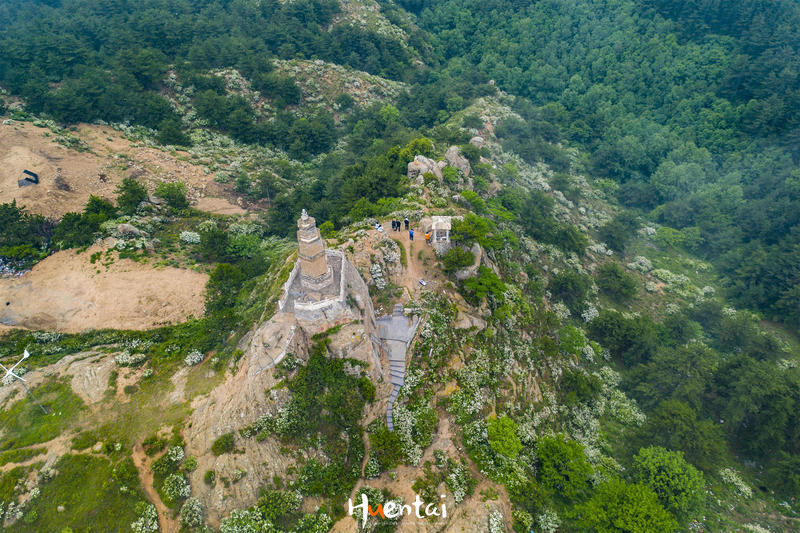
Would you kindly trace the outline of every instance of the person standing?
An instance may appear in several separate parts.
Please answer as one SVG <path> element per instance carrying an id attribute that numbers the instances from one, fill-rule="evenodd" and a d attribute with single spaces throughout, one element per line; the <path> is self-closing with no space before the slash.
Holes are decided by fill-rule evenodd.
<path id="1" fill-rule="evenodd" d="M 407 217 L 404 219 L 405 229 L 408 230 L 409 230 L 409 219 Z"/>
<path id="2" fill-rule="evenodd" d="M 414 239 L 414 234 L 413 229 L 409 229 L 409 237 L 412 242 Z"/>

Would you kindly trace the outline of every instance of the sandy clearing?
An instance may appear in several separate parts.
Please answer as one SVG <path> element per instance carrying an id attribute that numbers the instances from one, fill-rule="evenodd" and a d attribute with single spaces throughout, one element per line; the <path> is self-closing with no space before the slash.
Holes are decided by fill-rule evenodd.
<path id="1" fill-rule="evenodd" d="M 91 264 L 90 257 L 94 252 L 105 251 L 102 246 L 94 246 L 78 255 L 74 250 L 61 251 L 40 262 L 29 272 L 20 277 L 0 280 L 0 323 L 9 326 L 60 331 L 70 333 L 106 328 L 142 330 L 186 320 L 190 316 L 202 316 L 204 308 L 204 291 L 208 275 L 171 267 L 157 268 L 125 259 L 118 259 L 108 268 Z"/>
<path id="2" fill-rule="evenodd" d="M 247 214 L 246 210 L 224 198 L 201 197 L 193 207 L 199 210 L 206 212 L 223 215 L 242 215 Z"/>
<path id="3" fill-rule="evenodd" d="M 136 177 L 152 192 L 159 182 L 179 180 L 187 184 L 191 201 L 206 196 L 225 197 L 225 189 L 213 179 L 214 174 L 205 174 L 203 166 L 194 163 L 186 152 L 165 152 L 158 149 L 136 145 L 124 137 L 122 133 L 108 126 L 80 124 L 70 133 L 88 145 L 89 151 L 70 150 L 55 142 L 57 136 L 47 128 L 36 127 L 31 123 L 16 121 L 8 125 L 0 123 L 0 204 L 15 200 L 32 212 L 59 219 L 65 212 L 82 210 L 91 194 L 112 200 L 116 197 L 116 186 L 126 177 Z M 35 172 L 40 176 L 40 184 L 19 188 L 17 182 L 25 169 Z M 227 209 L 242 209 L 219 197 L 227 205 Z"/>

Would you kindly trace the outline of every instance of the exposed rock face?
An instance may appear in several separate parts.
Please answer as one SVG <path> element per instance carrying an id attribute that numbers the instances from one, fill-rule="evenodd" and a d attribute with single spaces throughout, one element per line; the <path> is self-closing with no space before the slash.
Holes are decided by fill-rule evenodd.
<path id="1" fill-rule="evenodd" d="M 261 371 L 259 359 L 247 353 L 240 361 L 238 369 L 208 395 L 196 398 L 192 405 L 194 409 L 185 433 L 187 453 L 197 458 L 199 467 L 190 474 L 192 495 L 200 498 L 204 505 L 210 524 L 215 525 L 234 509 L 252 505 L 257 500 L 264 479 L 272 479 L 273 475 L 285 476 L 288 468 L 294 464 L 294 459 L 283 454 L 280 449 L 281 445 L 276 439 L 257 440 L 253 438 L 245 440 L 237 431 L 257 420 L 263 414 L 270 413 L 274 414 L 285 399 L 281 397 L 283 390 L 269 391 L 275 385 L 276 380 L 271 369 Z M 242 453 L 229 453 L 216 457 L 209 451 L 214 440 L 229 432 L 234 433 L 235 447 Z M 202 480 L 206 470 L 213 470 L 218 478 L 232 479 L 236 470 L 245 470 L 248 474 L 239 481 L 228 486 L 220 482 L 211 488 Z M 303 358 L 307 352 L 307 340 L 301 335 L 294 335 L 288 350 Z M 284 351 L 283 343 L 275 343 L 275 352 Z"/>
<path id="2" fill-rule="evenodd" d="M 483 251 L 479 244 L 475 243 L 472 247 L 470 251 L 475 259 L 473 265 L 466 267 L 455 272 L 455 277 L 459 280 L 464 280 L 468 278 L 477 276 L 479 266 L 480 268 Z"/>
<path id="3" fill-rule="evenodd" d="M 442 168 L 446 165 L 442 162 L 437 162 L 431 159 L 421 155 L 416 155 L 414 160 L 408 164 L 408 177 L 413 180 L 414 179 L 420 177 L 429 172 L 435 175 L 439 179 L 443 179 Z"/>
<path id="4" fill-rule="evenodd" d="M 485 143 L 485 141 L 483 137 L 479 136 L 476 136 L 471 138 L 469 142 L 473 145 L 479 148 L 483 147 Z"/>
<path id="5" fill-rule="evenodd" d="M 465 177 L 469 177 L 471 170 L 471 168 L 468 160 L 460 154 L 460 149 L 456 146 L 452 146 L 445 152 L 445 158 L 449 166 L 455 167 L 463 173 Z"/>

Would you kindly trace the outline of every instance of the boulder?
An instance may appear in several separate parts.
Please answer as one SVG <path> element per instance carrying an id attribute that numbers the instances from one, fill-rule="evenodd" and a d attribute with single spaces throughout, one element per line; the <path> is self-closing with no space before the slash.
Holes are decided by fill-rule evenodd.
<path id="1" fill-rule="evenodd" d="M 131 237 L 139 237 L 143 235 L 143 232 L 134 226 L 130 224 L 126 223 L 122 223 L 117 226 L 117 232 L 120 236 Z"/>
<path id="2" fill-rule="evenodd" d="M 483 251 L 479 243 L 474 243 L 470 251 L 475 259 L 473 265 L 466 267 L 455 272 L 455 277 L 460 281 L 462 281 L 472 277 L 476 277 L 480 266 L 483 254 Z"/>
<path id="3" fill-rule="evenodd" d="M 480 148 L 484 146 L 485 142 L 484 138 L 480 136 L 475 136 L 470 139 L 469 143 L 479 148 Z"/>
<path id="4" fill-rule="evenodd" d="M 418 177 L 420 177 L 429 172 L 435 175 L 438 179 L 442 179 L 443 175 L 442 174 L 441 167 L 433 160 L 421 155 L 416 155 L 413 161 L 408 164 L 408 177 L 413 180 Z"/>
<path id="5" fill-rule="evenodd" d="M 452 146 L 445 152 L 445 159 L 449 165 L 456 168 L 462 172 L 465 177 L 469 177 L 471 169 L 469 162 L 466 158 L 461 155 L 460 150 L 457 146 Z"/>

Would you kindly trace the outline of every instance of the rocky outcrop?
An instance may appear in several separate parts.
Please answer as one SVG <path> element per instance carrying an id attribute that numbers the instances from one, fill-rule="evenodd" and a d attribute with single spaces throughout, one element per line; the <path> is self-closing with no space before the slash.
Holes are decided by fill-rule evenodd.
<path id="1" fill-rule="evenodd" d="M 484 138 L 480 136 L 475 136 L 470 139 L 469 143 L 479 148 L 480 148 L 484 146 L 485 142 Z"/>
<path id="2" fill-rule="evenodd" d="M 464 280 L 477 275 L 481 262 L 483 254 L 483 250 L 479 244 L 474 243 L 470 251 L 474 258 L 473 265 L 466 267 L 455 272 L 455 277 L 459 280 Z"/>
<path id="3" fill-rule="evenodd" d="M 447 161 L 448 165 L 456 168 L 462 172 L 465 177 L 469 177 L 471 170 L 470 163 L 465 157 L 461 155 L 460 150 L 457 146 L 452 146 L 445 152 L 445 160 Z"/>
<path id="4" fill-rule="evenodd" d="M 130 224 L 126 223 L 122 223 L 117 226 L 116 230 L 119 235 L 123 237 L 139 237 L 144 236 L 147 234 L 134 226 Z"/>
<path id="5" fill-rule="evenodd" d="M 416 155 L 413 161 L 408 164 L 408 177 L 412 180 L 419 178 L 420 179 L 427 173 L 431 173 L 439 179 L 443 179 L 442 168 L 447 164 L 443 162 L 437 162 L 429 158 L 422 155 Z"/>

